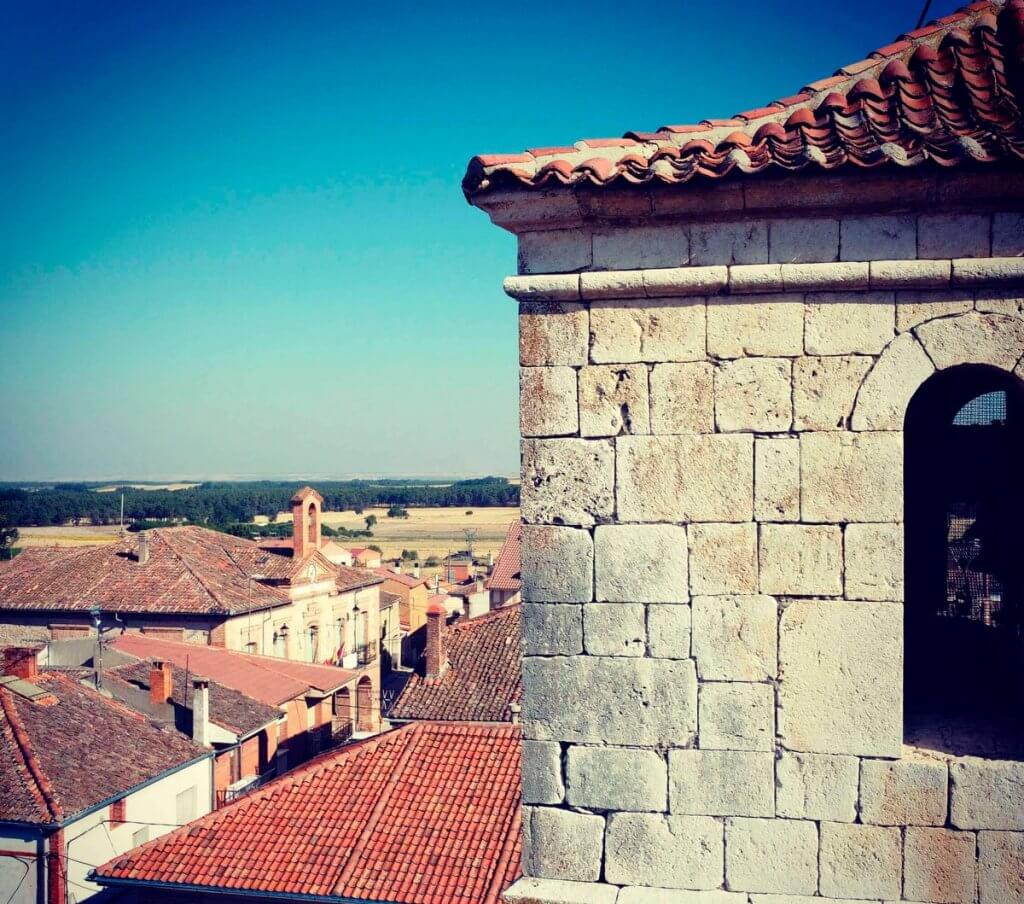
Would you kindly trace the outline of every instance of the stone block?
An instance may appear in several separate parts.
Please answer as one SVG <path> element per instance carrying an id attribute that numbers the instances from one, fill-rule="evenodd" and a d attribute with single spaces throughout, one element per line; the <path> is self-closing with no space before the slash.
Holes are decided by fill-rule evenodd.
<path id="1" fill-rule="evenodd" d="M 945 259 L 975 257 L 988 257 L 990 253 L 990 216 L 982 214 L 936 214 L 932 215 L 921 215 L 918 220 L 918 257 L 925 259 Z"/>
<path id="2" fill-rule="evenodd" d="M 644 298 L 646 294 L 644 286 L 644 270 L 615 270 L 611 271 L 590 271 L 579 274 L 580 297 L 585 300 L 606 299 Z"/>
<path id="3" fill-rule="evenodd" d="M 804 357 L 795 359 L 793 373 L 794 426 L 797 431 L 826 431 L 847 429 L 859 388 L 872 363 L 872 357 L 854 355 L 850 356 Z"/>
<path id="4" fill-rule="evenodd" d="M 895 305 L 893 292 L 872 291 L 868 292 L 827 292 L 808 294 L 805 316 L 805 350 L 808 355 L 878 354 L 893 337 L 895 330 Z"/>
<path id="5" fill-rule="evenodd" d="M 745 816 L 768 817 L 775 815 L 773 763 L 774 755 L 770 752 L 737 750 L 687 749 L 669 751 L 669 800 L 671 813 L 713 816 Z"/>
<path id="6" fill-rule="evenodd" d="M 749 896 L 751 904 L 877 904 L 877 902 L 852 899 L 845 899 L 841 900 L 816 896 L 794 895 L 765 895 L 755 894 Z M 898 904 L 898 902 L 883 902 L 883 904 Z"/>
<path id="7" fill-rule="evenodd" d="M 901 894 L 902 860 L 900 829 L 844 823 L 823 822 L 820 827 L 820 890 L 822 895 L 841 898 L 879 898 L 898 899 Z"/>
<path id="8" fill-rule="evenodd" d="M 973 293 L 965 290 L 955 290 L 947 288 L 941 291 L 896 291 L 896 322 L 898 331 L 903 332 L 929 320 L 967 312 L 973 309 Z"/>
<path id="9" fill-rule="evenodd" d="M 839 596 L 843 592 L 842 569 L 842 529 L 834 525 L 780 524 L 762 524 L 760 531 L 759 557 L 760 561 L 760 588 L 763 593 L 790 596 Z"/>
<path id="10" fill-rule="evenodd" d="M 690 591 L 692 595 L 753 594 L 758 592 L 757 527 L 753 522 L 717 524 L 694 524 L 689 529 L 689 567 Z"/>
<path id="11" fill-rule="evenodd" d="M 755 485 L 754 518 L 758 521 L 794 521 L 799 519 L 800 489 L 800 460 L 799 441 L 795 438 L 756 438 L 755 443 Z"/>
<path id="12" fill-rule="evenodd" d="M 630 748 L 571 746 L 567 756 L 567 802 L 570 806 L 594 810 L 605 810 L 635 812 L 663 812 L 667 810 L 667 767 L 664 758 L 653 750 Z"/>
<path id="13" fill-rule="evenodd" d="M 841 222 L 840 237 L 840 259 L 850 261 L 915 259 L 917 251 L 917 231 L 915 218 L 909 214 L 888 216 L 868 216 L 844 217 Z"/>
<path id="14" fill-rule="evenodd" d="M 748 904 L 747 895 L 740 893 L 736 893 L 720 890 L 705 890 L 701 891 L 636 887 L 622 888 L 616 904 Z M 816 904 L 823 904 L 819 900 Z"/>
<path id="15" fill-rule="evenodd" d="M 588 882 L 598 881 L 600 875 L 605 819 L 600 816 L 547 807 L 534 807 L 524 809 L 524 820 L 529 818 L 529 846 L 524 845 L 523 860 L 524 872 L 538 878 Z"/>
<path id="16" fill-rule="evenodd" d="M 617 509 L 619 519 L 627 521 L 707 521 L 734 522 L 751 520 L 753 507 L 753 438 L 749 435 L 717 435 L 625 436 L 617 439 Z"/>
<path id="17" fill-rule="evenodd" d="M 803 350 L 803 331 L 804 311 L 802 294 L 790 294 L 735 295 L 712 299 L 707 305 L 707 353 L 718 358 L 737 358 L 745 356 L 799 356 Z"/>
<path id="18" fill-rule="evenodd" d="M 523 658 L 523 714 L 524 736 L 533 739 L 631 746 L 675 746 L 690 744 L 696 731 L 697 701 L 697 680 L 692 660 L 576 656 L 572 657 Z"/>
<path id="19" fill-rule="evenodd" d="M 606 840 L 605 880 L 614 884 L 652 883 L 664 888 L 715 889 L 721 885 L 723 878 L 723 827 L 721 821 L 705 817 L 651 814 L 616 813 L 609 816 Z"/>
<path id="20" fill-rule="evenodd" d="M 583 652 L 582 607 L 576 604 L 522 603 L 522 646 L 524 655 L 577 655 Z"/>
<path id="21" fill-rule="evenodd" d="M 757 264 L 768 262 L 768 228 L 764 221 L 746 220 L 729 222 L 704 222 L 692 224 L 690 240 L 691 262 L 695 266 L 710 265 Z"/>
<path id="22" fill-rule="evenodd" d="M 520 274 L 534 274 L 576 272 L 589 268 L 592 263 L 592 242 L 590 232 L 583 230 L 545 230 L 520 234 L 518 241 L 518 266 Z"/>
<path id="23" fill-rule="evenodd" d="M 594 555 L 593 542 L 589 532 L 573 528 L 543 525 L 523 525 L 521 568 L 524 599 L 528 601 L 551 602 L 590 602 L 593 598 L 593 581 Z"/>
<path id="24" fill-rule="evenodd" d="M 839 253 L 839 220 L 827 218 L 795 218 L 782 220 L 774 220 L 769 222 L 769 261 L 783 263 L 826 262 L 837 261 Z"/>
<path id="25" fill-rule="evenodd" d="M 997 213 L 993 214 L 992 231 L 992 257 L 1011 257 L 1024 255 L 1024 214 L 1017 212 Z"/>
<path id="26" fill-rule="evenodd" d="M 953 761 L 950 766 L 951 798 L 950 822 L 953 826 L 963 829 L 1024 829 L 1024 762 L 966 757 Z"/>
<path id="27" fill-rule="evenodd" d="M 895 432 L 821 432 L 800 434 L 802 479 L 801 502 L 803 520 L 810 522 L 842 523 L 849 522 L 900 522 L 903 517 L 903 451 L 902 434 Z"/>
<path id="28" fill-rule="evenodd" d="M 800 291 L 813 291 L 867 289 L 870 284 L 870 265 L 866 262 L 832 262 L 830 263 L 794 263 L 781 265 L 784 288 L 787 292 Z"/>
<path id="29" fill-rule="evenodd" d="M 889 344 L 876 361 L 861 386 L 851 421 L 852 430 L 902 430 L 907 409 L 911 399 L 921 385 L 936 369 L 913 333 L 906 332 L 899 335 Z"/>
<path id="30" fill-rule="evenodd" d="M 524 804 L 559 804 L 565 799 L 565 789 L 562 778 L 561 747 L 555 742 L 525 740 L 521 742 L 522 756 L 522 799 Z"/>
<path id="31" fill-rule="evenodd" d="M 695 597 L 692 603 L 692 648 L 701 680 L 736 681 L 762 681 L 775 678 L 777 671 L 777 609 L 775 600 L 767 596 Z"/>
<path id="32" fill-rule="evenodd" d="M 570 366 L 552 367 L 530 367 L 520 369 L 520 433 L 525 437 L 568 435 L 576 433 L 579 427 L 576 371 Z"/>
<path id="33" fill-rule="evenodd" d="M 708 750 L 774 751 L 774 714 L 775 700 L 773 686 L 766 684 L 730 682 L 710 683 L 701 683 L 698 698 L 699 702 L 698 719 L 700 749 Z"/>
<path id="34" fill-rule="evenodd" d="M 789 750 L 866 756 L 895 757 L 900 753 L 902 738 L 902 607 L 884 603 L 839 603 L 832 601 L 796 601 L 785 607 L 779 622 L 779 675 L 777 731 L 784 746 Z"/>
<path id="35" fill-rule="evenodd" d="M 874 261 L 870 263 L 870 284 L 872 289 L 918 290 L 923 289 L 942 289 L 949 291 L 952 273 L 952 266 L 950 260 L 899 260 L 895 261 Z"/>
<path id="36" fill-rule="evenodd" d="M 624 603 L 594 603 L 583 606 L 584 648 L 587 654 L 595 656 L 616 656 L 639 657 L 644 655 L 646 648 L 646 628 L 645 609 L 642 604 Z"/>
<path id="37" fill-rule="evenodd" d="M 649 298 L 697 296 L 715 295 L 723 291 L 728 284 L 728 266 L 701 266 L 641 270 L 644 294 Z"/>
<path id="38" fill-rule="evenodd" d="M 706 358 L 706 307 L 704 298 L 660 299 L 656 302 L 646 301 L 594 301 L 590 309 L 591 360 L 596 363 L 663 362 L 697 361 Z"/>
<path id="39" fill-rule="evenodd" d="M 970 904 L 977 901 L 976 839 L 974 833 L 953 831 L 941 828 L 924 828 L 911 826 L 906 829 L 904 841 L 904 882 L 903 899 L 910 901 L 929 902 L 929 904 Z"/>
<path id="40" fill-rule="evenodd" d="M 937 368 L 944 369 L 962 364 L 987 364 L 1005 370 L 1012 370 L 1024 352 L 1024 321 L 1003 315 L 972 312 L 958 316 L 930 321 L 916 328 L 916 334 Z"/>
<path id="41" fill-rule="evenodd" d="M 634 226 L 597 232 L 593 236 L 593 266 L 598 269 L 640 269 L 684 266 L 689 263 L 689 226 Z"/>
<path id="42" fill-rule="evenodd" d="M 645 365 L 595 366 L 583 367 L 579 372 L 579 423 L 581 435 L 586 437 L 615 436 L 634 433 L 643 434 L 650 432 L 648 396 L 648 373 Z"/>
<path id="43" fill-rule="evenodd" d="M 569 438 L 552 439 L 527 439 L 522 441 L 522 515 L 525 521 L 536 524 L 574 525 L 588 527 L 611 518 L 614 510 L 614 450 L 610 441 Z"/>
<path id="44" fill-rule="evenodd" d="M 716 426 L 719 432 L 755 431 L 760 432 L 785 432 L 791 427 L 792 417 L 791 361 L 784 358 L 743 358 L 724 362 L 716 369 L 714 381 Z"/>
<path id="45" fill-rule="evenodd" d="M 776 762 L 776 812 L 778 816 L 794 819 L 826 820 L 836 822 L 852 822 L 856 819 L 858 795 L 858 761 L 857 757 L 782 751 Z"/>
<path id="46" fill-rule="evenodd" d="M 978 833 L 980 904 L 1018 904 L 1024 900 L 1024 834 L 1007 832 L 983 831 Z"/>
<path id="47" fill-rule="evenodd" d="M 526 366 L 582 365 L 587 362 L 589 321 L 587 309 L 582 304 L 567 302 L 532 302 L 520 304 L 519 330 L 520 364 Z"/>
<path id="48" fill-rule="evenodd" d="M 541 879 L 523 876 L 504 892 L 501 899 L 506 904 L 615 904 L 618 896 L 618 888 L 607 884 L 589 883 L 550 879 Z"/>
<path id="49" fill-rule="evenodd" d="M 595 551 L 596 599 L 603 602 L 650 602 L 685 603 L 688 599 L 686 528 L 674 525 L 602 525 L 595 528 Z"/>
<path id="50" fill-rule="evenodd" d="M 690 606 L 671 605 L 648 605 L 647 610 L 648 651 L 651 657 L 673 659 L 688 659 L 690 655 L 691 612 Z"/>
<path id="51" fill-rule="evenodd" d="M 734 818 L 726 820 L 726 885 L 731 890 L 785 894 L 812 895 L 817 890 L 818 870 L 818 830 L 814 822 L 798 820 Z"/>
<path id="52" fill-rule="evenodd" d="M 845 596 L 852 600 L 886 601 L 903 602 L 903 560 L 904 532 L 902 524 L 879 524 L 850 524 L 846 527 L 844 541 L 845 567 Z"/>
<path id="53" fill-rule="evenodd" d="M 655 365 L 650 374 L 650 432 L 657 434 L 714 433 L 714 372 L 710 363 L 671 363 Z"/>
<path id="54" fill-rule="evenodd" d="M 996 313 L 1024 319 L 1024 290 L 1017 288 L 1000 290 L 996 289 L 986 290 L 979 290 L 976 295 L 975 306 L 979 312 L 988 313 Z"/>
<path id="55" fill-rule="evenodd" d="M 783 291 L 784 285 L 781 265 L 776 263 L 768 264 L 737 265 L 729 267 L 729 288 L 731 293 L 735 295 L 763 293 L 775 293 Z"/>
<path id="56" fill-rule="evenodd" d="M 946 823 L 948 774 L 947 766 L 942 760 L 921 757 L 896 760 L 861 760 L 860 820 L 865 823 L 895 826 L 940 826 Z"/>
<path id="57" fill-rule="evenodd" d="M 550 302 L 579 301 L 581 297 L 580 288 L 580 274 L 566 274 L 533 275 L 523 276 L 507 276 L 503 281 L 503 291 L 510 297 L 521 302 Z"/>
<path id="58" fill-rule="evenodd" d="M 951 285 L 955 287 L 976 287 L 986 290 L 1000 286 L 1012 288 L 1019 286 L 1024 276 L 1024 260 L 1017 257 L 1003 258 L 959 258 L 951 261 Z"/>

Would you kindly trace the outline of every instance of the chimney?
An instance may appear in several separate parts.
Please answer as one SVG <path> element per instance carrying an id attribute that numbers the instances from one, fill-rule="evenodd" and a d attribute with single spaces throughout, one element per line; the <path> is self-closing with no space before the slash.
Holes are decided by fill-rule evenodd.
<path id="1" fill-rule="evenodd" d="M 477 576 L 475 582 L 475 589 L 478 594 L 484 590 L 484 582 L 481 576 Z"/>
<path id="2" fill-rule="evenodd" d="M 444 648 L 444 640 L 443 636 L 446 612 L 445 608 L 439 601 L 429 605 L 427 610 L 426 645 L 425 653 L 426 665 L 425 677 L 428 681 L 440 679 L 448 667 L 448 663 Z"/>
<path id="3" fill-rule="evenodd" d="M 140 565 L 144 565 L 148 563 L 150 557 L 149 540 L 146 532 L 140 532 L 138 536 L 138 543 L 137 560 Z"/>
<path id="4" fill-rule="evenodd" d="M 166 704 L 172 696 L 173 682 L 173 672 L 170 663 L 158 660 L 154 662 L 150 675 L 150 704 L 157 706 Z"/>
<path id="5" fill-rule="evenodd" d="M 398 560 L 393 566 L 393 572 L 400 575 L 402 572 L 401 564 L 401 560 Z"/>
<path id="6" fill-rule="evenodd" d="M 39 649 L 31 647 L 9 647 L 4 650 L 3 665 L 3 674 L 28 680 L 36 678 L 38 673 L 37 656 Z"/>
<path id="7" fill-rule="evenodd" d="M 511 724 L 517 724 L 520 722 L 521 714 L 521 703 L 512 703 L 510 706 Z"/>
<path id="8" fill-rule="evenodd" d="M 463 598 L 463 607 L 464 617 L 468 620 L 471 615 L 471 601 L 468 595 Z"/>
<path id="9" fill-rule="evenodd" d="M 487 555 L 487 568 L 489 572 L 492 569 L 494 564 L 493 552 L 489 551 Z"/>
<path id="10" fill-rule="evenodd" d="M 440 579 L 439 576 L 439 572 L 434 574 L 433 587 L 435 591 L 439 590 L 439 583 Z"/>
<path id="11" fill-rule="evenodd" d="M 209 737 L 210 732 L 209 721 L 209 679 L 196 676 L 193 681 L 192 735 L 194 742 L 203 747 L 211 747 Z"/>
<path id="12" fill-rule="evenodd" d="M 412 576 L 419 580 L 421 571 L 420 570 L 420 566 L 418 562 L 413 566 L 412 572 Z"/>

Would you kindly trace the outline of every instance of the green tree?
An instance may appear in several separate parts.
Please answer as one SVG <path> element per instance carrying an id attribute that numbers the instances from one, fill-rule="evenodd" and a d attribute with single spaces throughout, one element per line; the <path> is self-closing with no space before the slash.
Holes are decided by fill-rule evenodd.
<path id="1" fill-rule="evenodd" d="M 375 515 L 371 514 L 364 518 L 367 530 L 370 531 L 377 523 L 377 519 Z"/>
<path id="2" fill-rule="evenodd" d="M 392 518 L 408 518 L 409 514 L 407 509 L 397 504 L 392 504 L 387 511 L 387 517 Z"/>
<path id="3" fill-rule="evenodd" d="M 18 540 L 20 535 L 17 528 L 9 526 L 6 516 L 0 515 L 0 559 L 9 559 L 13 557 L 13 551 L 14 545 Z"/>
<path id="4" fill-rule="evenodd" d="M 378 553 L 378 554 L 382 554 L 382 549 L 378 546 L 374 544 L 370 544 L 367 548 L 372 550 Z"/>

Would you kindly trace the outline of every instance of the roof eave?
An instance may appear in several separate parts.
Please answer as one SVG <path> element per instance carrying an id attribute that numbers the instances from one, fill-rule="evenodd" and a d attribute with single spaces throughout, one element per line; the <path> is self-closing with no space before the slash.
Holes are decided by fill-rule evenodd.
<path id="1" fill-rule="evenodd" d="M 87 876 L 89 881 L 105 887 L 142 888 L 238 897 L 249 897 L 264 900 L 306 902 L 321 904 L 388 904 L 380 899 L 368 899 L 343 896 L 310 894 L 263 890 L 234 888 L 165 882 L 159 881 L 105 876 L 92 869 Z"/>

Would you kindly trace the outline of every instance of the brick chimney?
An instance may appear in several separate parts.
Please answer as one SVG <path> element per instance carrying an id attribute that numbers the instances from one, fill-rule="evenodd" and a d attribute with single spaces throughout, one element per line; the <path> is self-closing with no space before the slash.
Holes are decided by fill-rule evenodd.
<path id="1" fill-rule="evenodd" d="M 427 614 L 425 660 L 426 665 L 425 676 L 427 680 L 435 680 L 442 677 L 449 665 L 444 647 L 444 630 L 446 614 L 445 606 L 438 602 L 428 605 Z"/>
<path id="2" fill-rule="evenodd" d="M 197 676 L 193 679 L 192 736 L 195 743 L 204 747 L 211 747 L 209 737 L 210 733 L 209 712 L 209 679 Z"/>
<path id="3" fill-rule="evenodd" d="M 154 663 L 150 673 L 150 703 L 154 705 L 165 705 L 172 696 L 173 684 L 173 671 L 170 663 L 158 660 Z"/>
<path id="4" fill-rule="evenodd" d="M 140 565 L 144 565 L 148 563 L 150 556 L 149 538 L 146 532 L 140 532 L 138 535 L 138 541 L 137 560 Z"/>
<path id="5" fill-rule="evenodd" d="M 37 656 L 40 649 L 32 647 L 7 647 L 3 652 L 3 674 L 29 680 L 34 679 L 38 673 L 38 667 Z"/>

